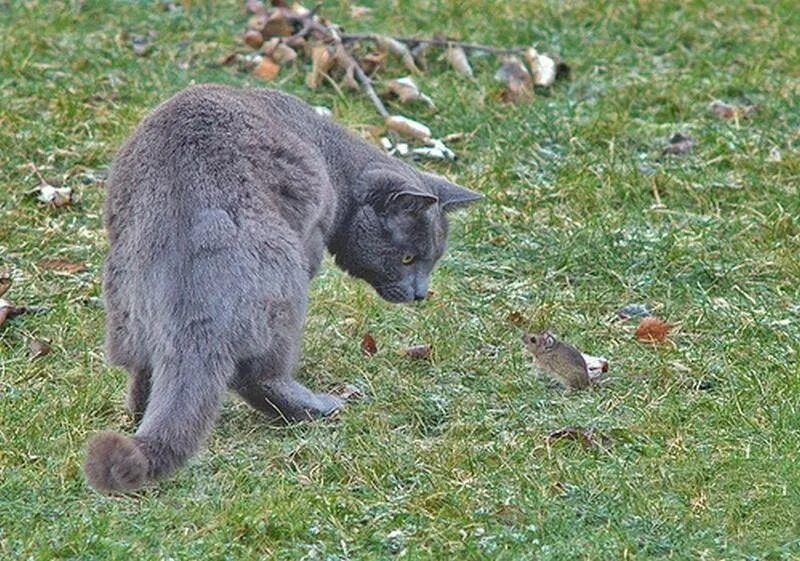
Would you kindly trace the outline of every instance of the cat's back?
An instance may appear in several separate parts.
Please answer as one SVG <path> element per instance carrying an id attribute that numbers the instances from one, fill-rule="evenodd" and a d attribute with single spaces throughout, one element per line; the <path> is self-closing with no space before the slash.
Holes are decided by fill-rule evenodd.
<path id="1" fill-rule="evenodd" d="M 159 105 L 143 120 L 115 158 L 109 178 L 106 205 L 107 225 L 112 241 L 119 230 L 127 227 L 119 217 L 137 216 L 135 223 L 150 231 L 163 220 L 164 215 L 190 220 L 203 208 L 219 209 L 233 216 L 256 217 L 297 230 L 311 226 L 331 212 L 333 194 L 322 157 L 312 141 L 314 127 L 320 118 L 312 109 L 294 97 L 271 90 L 248 90 L 219 85 L 201 85 L 187 88 Z M 298 123 L 307 124 L 307 130 L 299 130 Z"/>

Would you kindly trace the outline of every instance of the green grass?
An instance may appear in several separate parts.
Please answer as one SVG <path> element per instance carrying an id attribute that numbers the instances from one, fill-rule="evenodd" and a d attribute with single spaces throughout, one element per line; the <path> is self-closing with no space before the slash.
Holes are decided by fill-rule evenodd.
<path id="1" fill-rule="evenodd" d="M 477 81 L 464 80 L 437 62 L 418 81 L 439 109 L 392 108 L 429 124 L 437 135 L 475 131 L 453 164 L 422 164 L 486 194 L 485 200 L 455 219 L 450 250 L 432 279 L 435 298 L 416 307 L 383 304 L 368 287 L 327 265 L 314 284 L 299 378 L 320 390 L 352 382 L 369 394 L 331 421 L 273 428 L 236 399 L 229 399 L 205 452 L 174 477 L 136 496 L 108 499 L 87 490 L 80 472 L 84 442 L 97 429 L 133 429 L 123 411 L 124 373 L 106 366 L 102 357 L 103 310 L 84 302 L 100 295 L 100 270 L 106 243 L 101 225 L 102 175 L 119 144 L 149 108 L 190 83 L 211 81 L 254 86 L 264 82 L 212 63 L 234 48 L 246 17 L 237 2 L 192 2 L 189 11 L 161 12 L 157 2 L 31 2 L 0 2 L 0 260 L 14 278 L 10 301 L 50 308 L 45 314 L 20 316 L 0 327 L 0 558 L 7 559 L 473 559 L 792 559 L 800 557 L 800 165 L 800 14 L 793 2 L 455 2 L 376 2 L 373 14 L 353 22 L 346 2 L 326 2 L 324 12 L 350 29 L 429 35 L 440 32 L 498 45 L 531 44 L 558 53 L 572 65 L 574 77 L 522 106 L 499 104 L 492 57 L 474 59 Z M 518 340 L 521 328 L 506 318 L 521 313 L 525 328 L 551 327 L 585 351 L 609 357 L 614 378 L 608 385 L 568 396 L 533 377 Z M 324 88 L 308 91 L 301 68 L 283 71 L 274 85 L 332 110 L 348 126 L 381 123 L 364 97 Z M 634 341 L 632 324 L 611 321 L 615 308 L 640 300 L 677 326 L 668 345 L 654 347 Z M 76 189 L 80 201 L 68 208 L 40 209 L 27 193 L 38 185 L 28 164 Z M 572 424 L 596 427 L 614 439 L 608 450 L 587 450 L 572 442 L 547 443 L 548 432 Z M 759 105 L 753 117 L 736 122 L 717 119 L 707 108 L 715 98 Z M 698 144 L 688 157 L 661 157 L 660 150 L 673 132 L 691 133 Z M 67 275 L 35 266 L 45 256 L 88 263 L 88 272 Z M 135 57 L 122 33 L 157 32 L 149 57 Z M 397 351 L 418 341 L 434 344 L 431 361 L 406 360 Z M 48 339 L 53 351 L 33 363 L 26 354 L 29 337 Z M 365 330 L 375 334 L 380 352 L 366 359 L 358 347 Z M 782 162 L 767 161 L 773 148 L 781 150 Z"/>

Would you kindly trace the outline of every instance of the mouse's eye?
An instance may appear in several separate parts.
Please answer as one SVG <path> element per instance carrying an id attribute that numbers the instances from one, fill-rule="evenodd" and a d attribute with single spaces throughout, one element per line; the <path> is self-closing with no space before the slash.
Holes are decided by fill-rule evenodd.
<path id="1" fill-rule="evenodd" d="M 401 262 L 405 265 L 409 265 L 415 262 L 416 257 L 412 254 L 406 253 L 401 258 Z"/>

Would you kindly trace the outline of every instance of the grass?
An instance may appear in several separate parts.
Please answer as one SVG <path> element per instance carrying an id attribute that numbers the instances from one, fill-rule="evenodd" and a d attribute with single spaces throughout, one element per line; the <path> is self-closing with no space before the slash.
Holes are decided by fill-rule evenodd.
<path id="1" fill-rule="evenodd" d="M 49 307 L 45 314 L 20 316 L 0 328 L 0 557 L 6 559 L 443 559 L 792 559 L 800 557 L 800 287 L 800 13 L 790 1 L 767 2 L 375 2 L 371 15 L 353 22 L 346 2 L 327 2 L 323 11 L 349 28 L 426 35 L 441 32 L 494 44 L 535 44 L 570 61 L 574 77 L 522 106 L 498 103 L 493 58 L 474 59 L 477 81 L 464 80 L 438 63 L 417 81 L 437 102 L 438 112 L 394 108 L 431 126 L 436 134 L 474 131 L 455 164 L 421 164 L 485 193 L 485 201 L 455 219 L 450 250 L 433 277 L 434 299 L 414 307 L 384 304 L 362 283 L 345 277 L 328 262 L 314 284 L 299 378 L 320 389 L 353 382 L 369 396 L 349 406 L 339 420 L 273 428 L 236 399 L 229 400 L 204 453 L 178 475 L 137 496 L 109 499 L 88 491 L 80 473 L 83 445 L 94 430 L 133 428 L 123 411 L 124 373 L 106 366 L 102 357 L 103 310 L 85 302 L 100 295 L 100 270 L 106 243 L 101 225 L 104 171 L 116 148 L 150 107 L 192 82 L 264 85 L 256 79 L 212 62 L 233 49 L 246 17 L 237 2 L 190 2 L 190 10 L 160 11 L 157 2 L 31 2 L 0 2 L 0 259 L 15 279 L 7 299 Z M 547 325 L 584 350 L 609 357 L 614 378 L 607 386 L 568 396 L 533 377 L 519 343 L 519 331 Z M 330 108 L 348 126 L 380 123 L 362 96 L 305 89 L 300 68 L 283 71 L 274 85 Z M 634 341 L 632 324 L 611 321 L 615 308 L 640 300 L 677 326 L 668 345 L 655 347 Z M 62 209 L 39 208 L 28 194 L 38 183 L 28 164 L 76 189 L 80 202 Z M 565 425 L 592 426 L 613 438 L 608 450 L 585 449 L 575 442 L 548 443 L 546 434 Z M 718 119 L 707 108 L 716 99 L 758 104 L 758 112 L 738 122 Z M 697 147 L 686 157 L 661 157 L 661 148 L 675 131 L 693 135 Z M 87 263 L 88 272 L 70 274 L 36 266 L 46 256 Z M 148 57 L 135 57 L 122 33 L 157 33 Z M 397 350 L 420 341 L 434 344 L 431 361 L 406 360 Z M 33 362 L 27 355 L 27 338 L 48 339 L 53 352 Z M 366 359 L 358 347 L 365 330 L 375 334 L 380 352 Z"/>

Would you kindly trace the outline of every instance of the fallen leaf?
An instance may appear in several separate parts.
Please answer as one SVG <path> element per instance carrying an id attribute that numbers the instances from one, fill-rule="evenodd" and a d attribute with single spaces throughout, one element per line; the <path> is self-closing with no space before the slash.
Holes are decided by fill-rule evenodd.
<path id="1" fill-rule="evenodd" d="M 344 77 L 342 81 L 344 87 L 353 90 L 359 90 L 360 86 L 356 78 L 356 64 L 354 60 L 342 45 L 337 45 L 333 55 L 335 64 L 339 68 L 344 71 Z"/>
<path id="2" fill-rule="evenodd" d="M 360 60 L 360 64 L 365 73 L 370 74 L 374 73 L 385 61 L 387 54 L 384 52 L 375 51 L 365 54 Z"/>
<path id="3" fill-rule="evenodd" d="M 389 129 L 404 135 L 426 141 L 430 139 L 431 135 L 430 129 L 423 124 L 408 118 L 398 115 L 393 115 L 385 118 L 385 124 Z"/>
<path id="4" fill-rule="evenodd" d="M 276 10 L 268 16 L 263 28 L 260 30 L 264 38 L 291 36 L 294 32 L 294 29 L 292 25 L 288 20 L 284 11 L 282 10 Z"/>
<path id="5" fill-rule="evenodd" d="M 29 356 L 31 360 L 35 360 L 46 355 L 50 353 L 51 349 L 50 345 L 46 342 L 41 340 L 35 339 L 30 339 L 28 343 L 28 348 Z"/>
<path id="6" fill-rule="evenodd" d="M 264 4 L 261 0 L 246 0 L 245 7 L 248 12 L 255 14 L 261 14 L 266 12 L 266 8 Z"/>
<path id="7" fill-rule="evenodd" d="M 612 443 L 611 438 L 593 428 L 588 428 L 576 426 L 569 426 L 550 432 L 547 437 L 548 442 L 565 439 L 577 440 L 583 447 L 597 449 L 608 448 Z"/>
<path id="8" fill-rule="evenodd" d="M 280 65 L 283 65 L 293 61 L 298 57 L 297 53 L 294 49 L 282 42 L 280 38 L 273 38 L 263 44 L 261 51 L 264 55 L 268 56 L 275 62 Z"/>
<path id="9" fill-rule="evenodd" d="M 420 101 L 426 104 L 431 108 L 435 108 L 433 100 L 428 96 L 422 93 L 413 79 L 410 76 L 401 78 L 389 80 L 385 83 L 389 92 L 397 96 L 402 103 L 413 101 Z"/>
<path id="10" fill-rule="evenodd" d="M 625 320 L 636 317 L 644 317 L 652 315 L 647 304 L 631 303 L 620 308 L 614 313 L 621 319 Z"/>
<path id="11" fill-rule="evenodd" d="M 385 51 L 390 52 L 401 59 L 405 67 L 412 72 L 418 73 L 419 69 L 416 65 L 414 58 L 407 46 L 403 43 L 391 37 L 378 34 L 373 34 L 372 37 L 379 48 Z"/>
<path id="12" fill-rule="evenodd" d="M 591 381 L 598 381 L 603 378 L 603 375 L 607 373 L 609 369 L 609 361 L 604 357 L 598 357 L 584 353 L 581 353 L 586 364 L 590 380 Z"/>
<path id="13" fill-rule="evenodd" d="M 411 53 L 418 67 L 426 71 L 428 66 L 427 61 L 427 54 L 430 49 L 432 45 L 429 43 L 422 42 L 417 45 L 411 49 Z"/>
<path id="14" fill-rule="evenodd" d="M 557 68 L 555 60 L 548 56 L 538 53 L 535 48 L 531 47 L 525 51 L 524 56 L 529 66 L 534 85 L 541 86 L 549 86 L 555 81 Z"/>
<path id="15" fill-rule="evenodd" d="M 280 71 L 280 66 L 274 62 L 268 57 L 263 57 L 261 61 L 252 69 L 251 73 L 257 77 L 269 80 L 274 79 Z"/>
<path id="16" fill-rule="evenodd" d="M 323 106 L 313 106 L 314 111 L 319 115 L 325 117 L 330 118 L 334 117 L 332 112 L 329 108 Z"/>
<path id="17" fill-rule="evenodd" d="M 429 139 L 427 142 L 431 145 L 428 147 L 422 147 L 413 149 L 412 154 L 416 156 L 427 158 L 445 160 L 455 160 L 456 156 L 454 152 L 447 147 L 440 139 Z"/>
<path id="18" fill-rule="evenodd" d="M 267 13 L 260 13 L 250 17 L 246 25 L 248 29 L 257 31 L 262 32 L 266 25 L 268 18 Z"/>
<path id="19" fill-rule="evenodd" d="M 363 398 L 365 395 L 363 391 L 359 387 L 352 384 L 346 384 L 340 388 L 335 389 L 333 393 L 344 400 L 357 399 Z"/>
<path id="20" fill-rule="evenodd" d="M 716 100 L 710 104 L 710 110 L 722 119 L 737 119 L 742 117 L 746 117 L 752 114 L 756 109 L 756 105 L 735 105 L 724 102 L 720 100 Z"/>
<path id="21" fill-rule="evenodd" d="M 469 77 L 473 77 L 474 74 L 464 49 L 456 45 L 449 44 L 445 51 L 444 56 L 445 60 L 458 72 Z"/>
<path id="22" fill-rule="evenodd" d="M 517 311 L 512 311 L 506 315 L 506 320 L 515 325 L 519 326 L 524 323 L 524 319 L 521 313 Z"/>
<path id="23" fill-rule="evenodd" d="M 222 56 L 217 60 L 217 64 L 221 66 L 226 66 L 231 65 L 237 62 L 240 56 L 239 53 L 233 52 Z"/>
<path id="24" fill-rule="evenodd" d="M 137 34 L 131 34 L 129 40 L 130 44 L 133 51 L 135 55 L 142 57 L 148 55 L 151 42 L 150 40 L 150 36 L 141 35 Z"/>
<path id="25" fill-rule="evenodd" d="M 427 358 L 431 356 L 432 346 L 429 344 L 422 344 L 408 347 L 404 349 L 404 353 L 407 357 L 416 359 Z"/>
<path id="26" fill-rule="evenodd" d="M 13 314 L 11 314 L 13 307 L 7 300 L 0 299 L 0 327 L 5 322 L 7 318 Z"/>
<path id="27" fill-rule="evenodd" d="M 68 187 L 60 188 L 52 186 L 48 184 L 42 184 L 37 188 L 38 192 L 37 200 L 49 206 L 60 207 L 68 205 L 73 202 L 72 189 Z"/>
<path id="28" fill-rule="evenodd" d="M 675 133 L 669 140 L 669 144 L 663 150 L 663 154 L 676 155 L 686 155 L 693 149 L 694 143 L 694 139 L 690 136 L 679 133 Z"/>
<path id="29" fill-rule="evenodd" d="M 672 326 L 666 322 L 653 316 L 649 316 L 642 319 L 636 329 L 635 334 L 636 339 L 647 342 L 660 343 L 665 341 Z"/>
<path id="30" fill-rule="evenodd" d="M 73 262 L 60 258 L 45 258 L 36 262 L 36 265 L 41 268 L 51 270 L 57 270 L 72 273 L 82 272 L 87 270 L 86 265 L 79 263 Z"/>
<path id="31" fill-rule="evenodd" d="M 781 149 L 777 147 L 772 147 L 769 152 L 769 155 L 766 162 L 773 163 L 780 163 L 783 161 L 783 157 Z"/>
<path id="32" fill-rule="evenodd" d="M 361 349 L 364 354 L 371 356 L 377 353 L 377 347 L 376 342 L 373 336 L 368 332 L 363 335 L 361 343 Z"/>
<path id="33" fill-rule="evenodd" d="M 260 31 L 250 29 L 246 31 L 244 35 L 244 42 L 250 47 L 254 49 L 258 49 L 264 42 L 264 38 Z"/>
<path id="34" fill-rule="evenodd" d="M 11 285 L 12 281 L 10 275 L 7 271 L 0 271 L 0 298 L 7 292 Z"/>
<path id="35" fill-rule="evenodd" d="M 326 46 L 316 46 L 311 49 L 312 67 L 311 71 L 306 75 L 306 83 L 309 88 L 316 89 L 321 83 L 323 78 L 329 71 L 335 62 L 333 54 Z"/>
<path id="36" fill-rule="evenodd" d="M 355 19 L 363 17 L 369 14 L 372 10 L 371 8 L 363 6 L 357 5 L 352 5 L 350 8 L 350 16 Z"/>
<path id="37" fill-rule="evenodd" d="M 511 56 L 505 58 L 502 65 L 496 72 L 494 76 L 495 79 L 504 83 L 507 86 L 503 96 L 504 101 L 514 102 L 531 100 L 533 96 L 532 87 L 532 79 L 530 74 L 521 61 L 516 57 Z"/>

